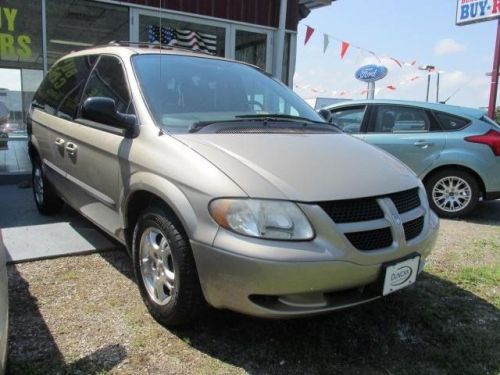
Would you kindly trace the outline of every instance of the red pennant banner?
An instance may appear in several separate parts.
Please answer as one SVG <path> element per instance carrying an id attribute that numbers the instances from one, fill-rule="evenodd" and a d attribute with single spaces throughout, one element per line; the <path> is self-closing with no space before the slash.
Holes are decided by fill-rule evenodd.
<path id="1" fill-rule="evenodd" d="M 350 46 L 350 44 L 348 42 L 342 41 L 341 48 L 341 58 L 343 59 L 347 52 Z"/>
<path id="2" fill-rule="evenodd" d="M 402 68 L 402 64 L 396 59 L 392 57 L 389 58 L 396 63 L 400 68 Z"/>
<path id="3" fill-rule="evenodd" d="M 415 76 L 411 78 L 410 81 L 414 81 L 420 78 L 419 76 Z"/>
<path id="4" fill-rule="evenodd" d="M 306 45 L 312 36 L 315 30 L 315 29 L 309 26 L 307 26 L 305 38 L 304 45 Z"/>
<path id="5" fill-rule="evenodd" d="M 392 85 L 388 85 L 387 88 L 388 89 L 392 91 L 393 91 L 397 89 L 396 86 Z"/>
<path id="6" fill-rule="evenodd" d="M 323 32 L 323 53 L 325 53 L 329 46 L 331 40 L 341 41 L 340 54 L 341 59 L 343 59 L 351 47 L 358 49 L 359 53 L 356 62 L 356 65 L 362 52 L 370 54 L 380 63 L 382 63 L 382 59 L 390 59 L 401 68 L 408 67 L 415 67 L 417 64 L 417 59 L 410 62 L 406 60 L 402 60 L 386 55 L 380 55 L 371 50 L 367 49 L 354 45 L 349 42 Z M 306 25 L 304 44 L 305 45 L 309 42 L 315 31 L 317 31 L 316 29 L 310 26 Z M 429 70 L 429 74 L 435 71 L 433 70 Z M 500 0 L 494 0 L 499 2 Z M 466 0 L 471 1 L 473 0 Z"/>
<path id="7" fill-rule="evenodd" d="M 379 63 L 383 62 L 381 60 L 376 53 L 372 51 L 368 51 L 371 55 L 375 57 L 378 61 Z"/>

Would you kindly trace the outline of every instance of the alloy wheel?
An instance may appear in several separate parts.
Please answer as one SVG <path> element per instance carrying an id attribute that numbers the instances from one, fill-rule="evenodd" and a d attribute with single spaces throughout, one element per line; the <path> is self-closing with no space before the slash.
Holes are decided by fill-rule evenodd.
<path id="1" fill-rule="evenodd" d="M 144 229 L 140 242 L 140 265 L 141 275 L 146 289 L 151 299 L 158 305 L 166 305 L 170 300 L 174 291 L 175 282 L 175 274 L 171 249 L 166 237 L 158 228 L 152 227 Z"/>
<path id="2" fill-rule="evenodd" d="M 43 204 L 44 197 L 43 199 L 44 193 L 44 184 L 42 171 L 40 167 L 36 166 L 35 168 L 33 182 L 35 194 L 35 197 L 39 205 Z"/>
<path id="3" fill-rule="evenodd" d="M 472 198 L 472 191 L 471 187 L 467 181 L 457 176 L 447 176 L 437 181 L 432 190 L 432 197 L 433 201 L 437 207 L 446 212 L 455 213 L 460 211 L 467 207 L 470 203 Z"/>

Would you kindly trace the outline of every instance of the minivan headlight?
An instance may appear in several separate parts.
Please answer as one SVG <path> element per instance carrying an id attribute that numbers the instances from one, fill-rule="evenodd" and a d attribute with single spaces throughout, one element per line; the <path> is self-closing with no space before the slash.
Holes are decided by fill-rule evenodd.
<path id="1" fill-rule="evenodd" d="M 308 220 L 305 215 L 295 203 L 285 201 L 281 201 L 250 199 L 216 199 L 210 203 L 209 208 L 210 213 L 214 220 L 221 226 L 240 234 L 255 237 L 278 240 L 311 240 L 314 236 L 314 232 Z"/>

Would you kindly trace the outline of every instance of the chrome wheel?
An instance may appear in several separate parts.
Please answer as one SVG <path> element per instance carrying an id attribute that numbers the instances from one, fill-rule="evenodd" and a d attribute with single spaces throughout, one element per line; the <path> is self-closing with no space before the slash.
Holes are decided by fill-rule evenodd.
<path id="1" fill-rule="evenodd" d="M 175 274 L 174 270 L 172 254 L 170 246 L 164 234 L 158 229 L 154 227 L 149 227 L 143 233 L 140 242 L 140 269 L 142 278 L 146 289 L 149 295 L 154 302 L 160 305 L 166 305 L 171 299 L 174 289 Z"/>
<path id="2" fill-rule="evenodd" d="M 457 176 L 447 176 L 437 181 L 432 190 L 432 198 L 435 205 L 443 211 L 453 213 L 461 211 L 469 205 L 472 199 L 472 191 L 471 187 L 467 181 Z"/>
<path id="3" fill-rule="evenodd" d="M 44 184 L 42 171 L 40 167 L 36 166 L 35 168 L 33 182 L 33 186 L 35 194 L 35 197 L 39 205 L 43 204 L 44 197 L 43 199 L 44 193 Z"/>

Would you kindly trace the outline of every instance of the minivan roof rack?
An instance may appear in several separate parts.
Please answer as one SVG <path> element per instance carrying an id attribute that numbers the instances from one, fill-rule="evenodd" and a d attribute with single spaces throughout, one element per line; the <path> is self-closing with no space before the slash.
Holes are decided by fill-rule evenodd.
<path id="1" fill-rule="evenodd" d="M 184 47 L 174 46 L 157 43 L 140 42 L 130 41 L 111 41 L 106 45 L 113 46 L 126 46 L 144 48 L 169 49 L 167 50 L 178 50 L 205 54 L 213 56 L 214 54 L 201 50 L 196 50 Z"/>

